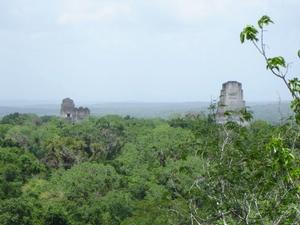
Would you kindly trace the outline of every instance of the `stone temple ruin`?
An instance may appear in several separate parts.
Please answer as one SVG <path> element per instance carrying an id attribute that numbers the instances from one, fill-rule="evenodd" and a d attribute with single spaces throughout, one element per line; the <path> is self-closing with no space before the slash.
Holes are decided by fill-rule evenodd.
<path id="1" fill-rule="evenodd" d="M 243 95 L 242 84 L 236 81 L 228 81 L 222 85 L 222 88 L 218 105 L 216 117 L 216 122 L 220 124 L 223 124 L 230 121 L 235 122 L 236 122 L 242 125 L 246 125 L 244 121 L 243 123 L 240 118 L 241 116 L 241 110 L 244 110 L 246 106 L 245 107 L 245 102 L 243 99 Z"/>
<path id="2" fill-rule="evenodd" d="M 82 107 L 76 108 L 73 100 L 69 98 L 66 98 L 62 101 L 60 113 L 61 117 L 70 121 L 74 122 L 82 120 L 90 116 L 90 110 L 87 108 Z"/>

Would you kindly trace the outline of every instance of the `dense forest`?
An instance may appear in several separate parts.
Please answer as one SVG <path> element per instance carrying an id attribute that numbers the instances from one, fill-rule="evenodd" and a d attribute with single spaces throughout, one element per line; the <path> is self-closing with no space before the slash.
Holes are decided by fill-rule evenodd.
<path id="1" fill-rule="evenodd" d="M 48 225 L 111 224 L 131 225 L 136 224 L 176 224 L 180 225 L 189 224 L 299 224 L 299 150 L 300 146 L 299 127 L 292 119 L 281 125 L 272 125 L 262 121 L 253 122 L 249 127 L 242 127 L 235 123 L 230 122 L 224 125 L 215 124 L 213 115 L 206 116 L 193 114 L 168 120 L 158 119 L 140 119 L 116 116 L 94 117 L 74 124 L 55 117 L 39 117 L 35 115 L 15 113 L 2 118 L 0 126 L 0 225 L 17 225 L 44 224 Z"/>

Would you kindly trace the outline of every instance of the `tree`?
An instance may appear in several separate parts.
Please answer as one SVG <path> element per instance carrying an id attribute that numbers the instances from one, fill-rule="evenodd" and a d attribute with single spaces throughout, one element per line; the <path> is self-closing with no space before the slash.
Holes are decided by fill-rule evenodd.
<path id="1" fill-rule="evenodd" d="M 21 198 L 12 198 L 0 202 L 0 224 L 3 225 L 40 225 L 39 221 L 38 214 L 36 211 L 37 208 L 30 200 Z"/>
<path id="2" fill-rule="evenodd" d="M 244 43 L 246 41 L 250 41 L 255 47 L 258 51 L 263 57 L 266 63 L 266 68 L 271 71 L 273 75 L 281 79 L 288 89 L 292 97 L 292 102 L 291 106 L 295 114 L 296 123 L 300 124 L 300 82 L 299 78 L 295 77 L 291 79 L 288 79 L 289 64 L 286 62 L 285 58 L 281 56 L 269 57 L 266 51 L 266 45 L 264 41 L 265 28 L 269 25 L 274 23 L 269 16 L 265 15 L 258 20 L 257 25 L 258 23 L 258 28 L 252 25 L 247 25 L 240 34 L 241 43 Z M 300 59 L 300 49 L 297 54 Z"/>
<path id="3" fill-rule="evenodd" d="M 273 224 L 298 224 L 300 215 L 299 207 L 296 203 L 300 201 L 299 179 L 300 181 L 299 157 L 299 153 L 295 147 L 290 148 L 285 145 L 285 140 L 279 135 L 273 137 L 266 146 L 265 153 L 269 157 L 261 156 L 261 157 L 265 158 L 264 165 L 261 169 L 260 174 L 264 174 L 263 178 L 266 182 L 264 191 L 267 190 L 272 190 L 269 196 L 267 203 L 260 205 L 264 208 L 268 208 L 272 207 L 272 210 L 265 211 Z M 247 25 L 240 34 L 241 44 L 248 40 L 252 43 L 265 60 L 267 70 L 270 70 L 273 75 L 281 79 L 289 91 L 292 97 L 292 102 L 291 106 L 295 114 L 295 119 L 297 124 L 300 125 L 300 80 L 296 77 L 289 80 L 288 75 L 289 64 L 287 64 L 283 56 L 269 57 L 266 51 L 266 45 L 264 41 L 264 37 L 265 27 L 274 23 L 269 16 L 264 15 L 257 22 L 258 28 L 252 25 Z M 300 59 L 300 51 L 298 51 L 298 56 Z"/>
<path id="4" fill-rule="evenodd" d="M 42 173 L 45 169 L 44 167 L 31 153 L 25 152 L 21 149 L 17 148 L 0 148 L 0 199 L 4 199 L 14 197 L 18 197 L 20 194 L 22 185 L 29 179 L 35 175 Z"/>

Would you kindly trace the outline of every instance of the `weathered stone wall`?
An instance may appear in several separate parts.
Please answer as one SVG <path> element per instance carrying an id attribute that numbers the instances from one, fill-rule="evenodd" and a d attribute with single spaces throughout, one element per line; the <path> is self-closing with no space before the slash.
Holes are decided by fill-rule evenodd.
<path id="1" fill-rule="evenodd" d="M 74 120 L 75 116 L 76 118 L 76 113 L 74 101 L 73 100 L 69 98 L 66 98 L 62 101 L 60 113 L 61 117 L 69 120 Z"/>
<path id="2" fill-rule="evenodd" d="M 78 120 L 81 120 L 86 118 L 86 117 L 90 116 L 90 111 L 89 109 L 85 107 L 86 108 L 80 107 L 77 109 L 76 110 L 76 115 Z"/>
<path id="3" fill-rule="evenodd" d="M 221 123 L 222 124 L 227 122 L 230 121 L 241 123 L 240 118 L 241 114 L 240 111 L 244 109 L 245 109 L 245 102 L 243 99 L 243 95 L 242 84 L 236 81 L 228 81 L 222 85 L 222 91 L 221 89 L 220 99 L 218 103 L 218 106 L 216 118 L 217 123 Z M 230 116 L 228 115 L 224 115 L 227 113 L 225 112 L 230 112 Z"/>
<path id="4" fill-rule="evenodd" d="M 69 98 L 64 98 L 61 105 L 61 109 L 60 113 L 61 117 L 70 121 L 74 122 L 80 120 L 82 120 L 90 116 L 90 111 L 88 108 L 84 108 L 82 107 L 76 108 L 73 100 Z"/>

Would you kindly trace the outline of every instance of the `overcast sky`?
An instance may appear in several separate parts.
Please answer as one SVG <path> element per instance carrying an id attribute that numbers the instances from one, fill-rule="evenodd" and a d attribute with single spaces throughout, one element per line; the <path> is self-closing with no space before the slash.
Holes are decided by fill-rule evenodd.
<path id="1" fill-rule="evenodd" d="M 113 101 L 130 102 L 157 102 L 208 101 L 212 98 L 218 98 L 222 83 L 232 79 L 243 83 L 245 99 L 249 101 L 263 101 L 272 100 L 277 101 L 279 96 L 284 100 L 289 99 L 289 94 L 281 81 L 272 76 L 265 68 L 263 60 L 250 44 L 240 45 L 239 35 L 244 25 L 255 23 L 260 16 L 268 14 L 276 23 L 268 28 L 266 40 L 269 46 L 268 50 L 271 56 L 283 55 L 291 65 L 291 74 L 295 76 L 300 74 L 300 62 L 296 55 L 297 51 L 300 47 L 300 0 L 295 0 L 0 0 L 0 100 L 42 100 L 56 102 L 67 96 L 82 102 L 109 102 Z"/>

